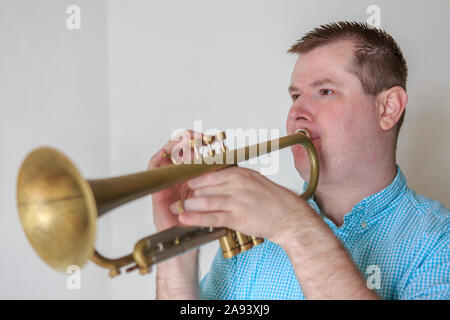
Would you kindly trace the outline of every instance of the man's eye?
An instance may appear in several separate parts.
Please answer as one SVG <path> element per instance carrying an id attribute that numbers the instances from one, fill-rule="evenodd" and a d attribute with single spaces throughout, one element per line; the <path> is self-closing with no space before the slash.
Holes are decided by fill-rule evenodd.
<path id="1" fill-rule="evenodd" d="M 292 99 L 293 101 L 297 100 L 297 98 L 301 95 L 297 94 L 293 94 L 295 95 L 292 95 Z"/>
<path id="2" fill-rule="evenodd" d="M 320 92 L 321 95 L 326 95 L 326 96 L 330 95 L 334 93 L 331 89 L 321 89 Z"/>

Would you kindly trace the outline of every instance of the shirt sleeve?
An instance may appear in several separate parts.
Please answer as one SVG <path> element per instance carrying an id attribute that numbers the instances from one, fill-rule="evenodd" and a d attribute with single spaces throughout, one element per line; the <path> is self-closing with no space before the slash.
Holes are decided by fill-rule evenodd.
<path id="1" fill-rule="evenodd" d="M 235 257 L 228 259 L 224 259 L 222 253 L 220 246 L 213 260 L 211 267 L 209 271 L 200 282 L 200 298 L 204 300 L 232 300 L 234 295 L 233 284 L 233 278 L 235 275 L 235 269 L 236 261 Z"/>
<path id="2" fill-rule="evenodd" d="M 433 248 L 430 253 L 411 275 L 410 279 L 401 294 L 399 299 L 412 300 L 446 300 L 450 299 L 450 239 L 450 235 L 447 231 L 439 240 Z"/>

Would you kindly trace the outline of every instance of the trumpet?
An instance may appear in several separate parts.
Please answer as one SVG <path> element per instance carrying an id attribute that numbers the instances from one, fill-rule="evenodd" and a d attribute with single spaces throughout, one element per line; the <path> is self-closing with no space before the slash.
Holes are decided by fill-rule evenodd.
<path id="1" fill-rule="evenodd" d="M 215 240 L 219 240 L 224 258 L 230 258 L 263 242 L 264 240 L 225 228 L 187 226 L 179 225 L 139 240 L 131 254 L 118 258 L 111 259 L 100 254 L 95 248 L 96 222 L 99 217 L 117 207 L 131 201 L 191 179 L 206 173 L 236 165 L 240 162 L 297 144 L 305 148 L 310 162 L 310 177 L 307 188 L 301 196 L 306 200 L 312 196 L 318 183 L 319 169 L 317 153 L 306 129 L 300 129 L 294 134 L 234 150 L 226 150 L 224 146 L 225 131 L 213 136 L 203 136 L 202 145 L 208 145 L 209 155 L 201 158 L 199 163 L 178 163 L 142 172 L 117 177 L 86 180 L 73 163 L 62 153 L 52 148 L 46 147 L 37 148 L 27 155 L 21 166 L 17 181 L 17 206 L 22 226 L 29 242 L 39 256 L 53 269 L 64 272 L 72 265 L 82 267 L 90 260 L 102 267 L 109 269 L 109 277 L 115 277 L 121 273 L 121 269 L 126 267 L 126 273 L 138 269 L 140 274 L 147 274 L 158 263 Z M 222 152 L 216 154 L 210 145 L 214 141 L 220 143 Z"/>

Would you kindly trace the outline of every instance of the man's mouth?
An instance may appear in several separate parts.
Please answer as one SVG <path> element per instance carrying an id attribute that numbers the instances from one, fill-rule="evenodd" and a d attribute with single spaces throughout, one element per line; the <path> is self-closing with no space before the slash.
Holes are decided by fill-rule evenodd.
<path id="1" fill-rule="evenodd" d="M 314 145 L 317 151 L 318 151 L 319 146 L 318 144 L 320 141 L 320 136 L 315 131 L 308 128 L 304 128 L 305 129 L 307 130 L 309 134 L 309 138 Z M 302 152 L 302 150 L 306 150 L 299 144 L 294 146 L 293 145 L 293 150 L 295 150 L 295 152 Z M 296 130 L 303 129 L 303 128 L 300 128 Z M 295 130 L 294 132 L 296 132 Z"/>
<path id="2" fill-rule="evenodd" d="M 312 142 L 313 141 L 320 139 L 320 138 L 316 133 L 309 129 L 305 128 L 304 131 L 305 129 L 308 133 L 309 138 Z M 299 128 L 301 129 L 298 129 L 294 132 L 297 132 L 302 129 L 304 128 Z"/>

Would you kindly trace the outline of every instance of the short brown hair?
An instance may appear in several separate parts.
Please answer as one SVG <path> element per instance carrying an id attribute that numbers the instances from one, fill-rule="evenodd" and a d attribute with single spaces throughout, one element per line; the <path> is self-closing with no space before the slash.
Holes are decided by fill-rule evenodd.
<path id="1" fill-rule="evenodd" d="M 350 71 L 356 75 L 361 82 L 364 92 L 369 95 L 375 96 L 384 90 L 390 89 L 395 86 L 401 86 L 406 92 L 406 84 L 408 71 L 406 61 L 400 48 L 396 42 L 386 31 L 372 27 L 365 23 L 359 22 L 354 22 L 343 21 L 319 26 L 308 33 L 295 43 L 288 51 L 290 53 L 306 53 L 317 47 L 342 40 L 349 40 L 355 43 L 356 48 Z M 404 111 L 397 124 L 397 135 L 404 120 L 405 113 Z"/>

